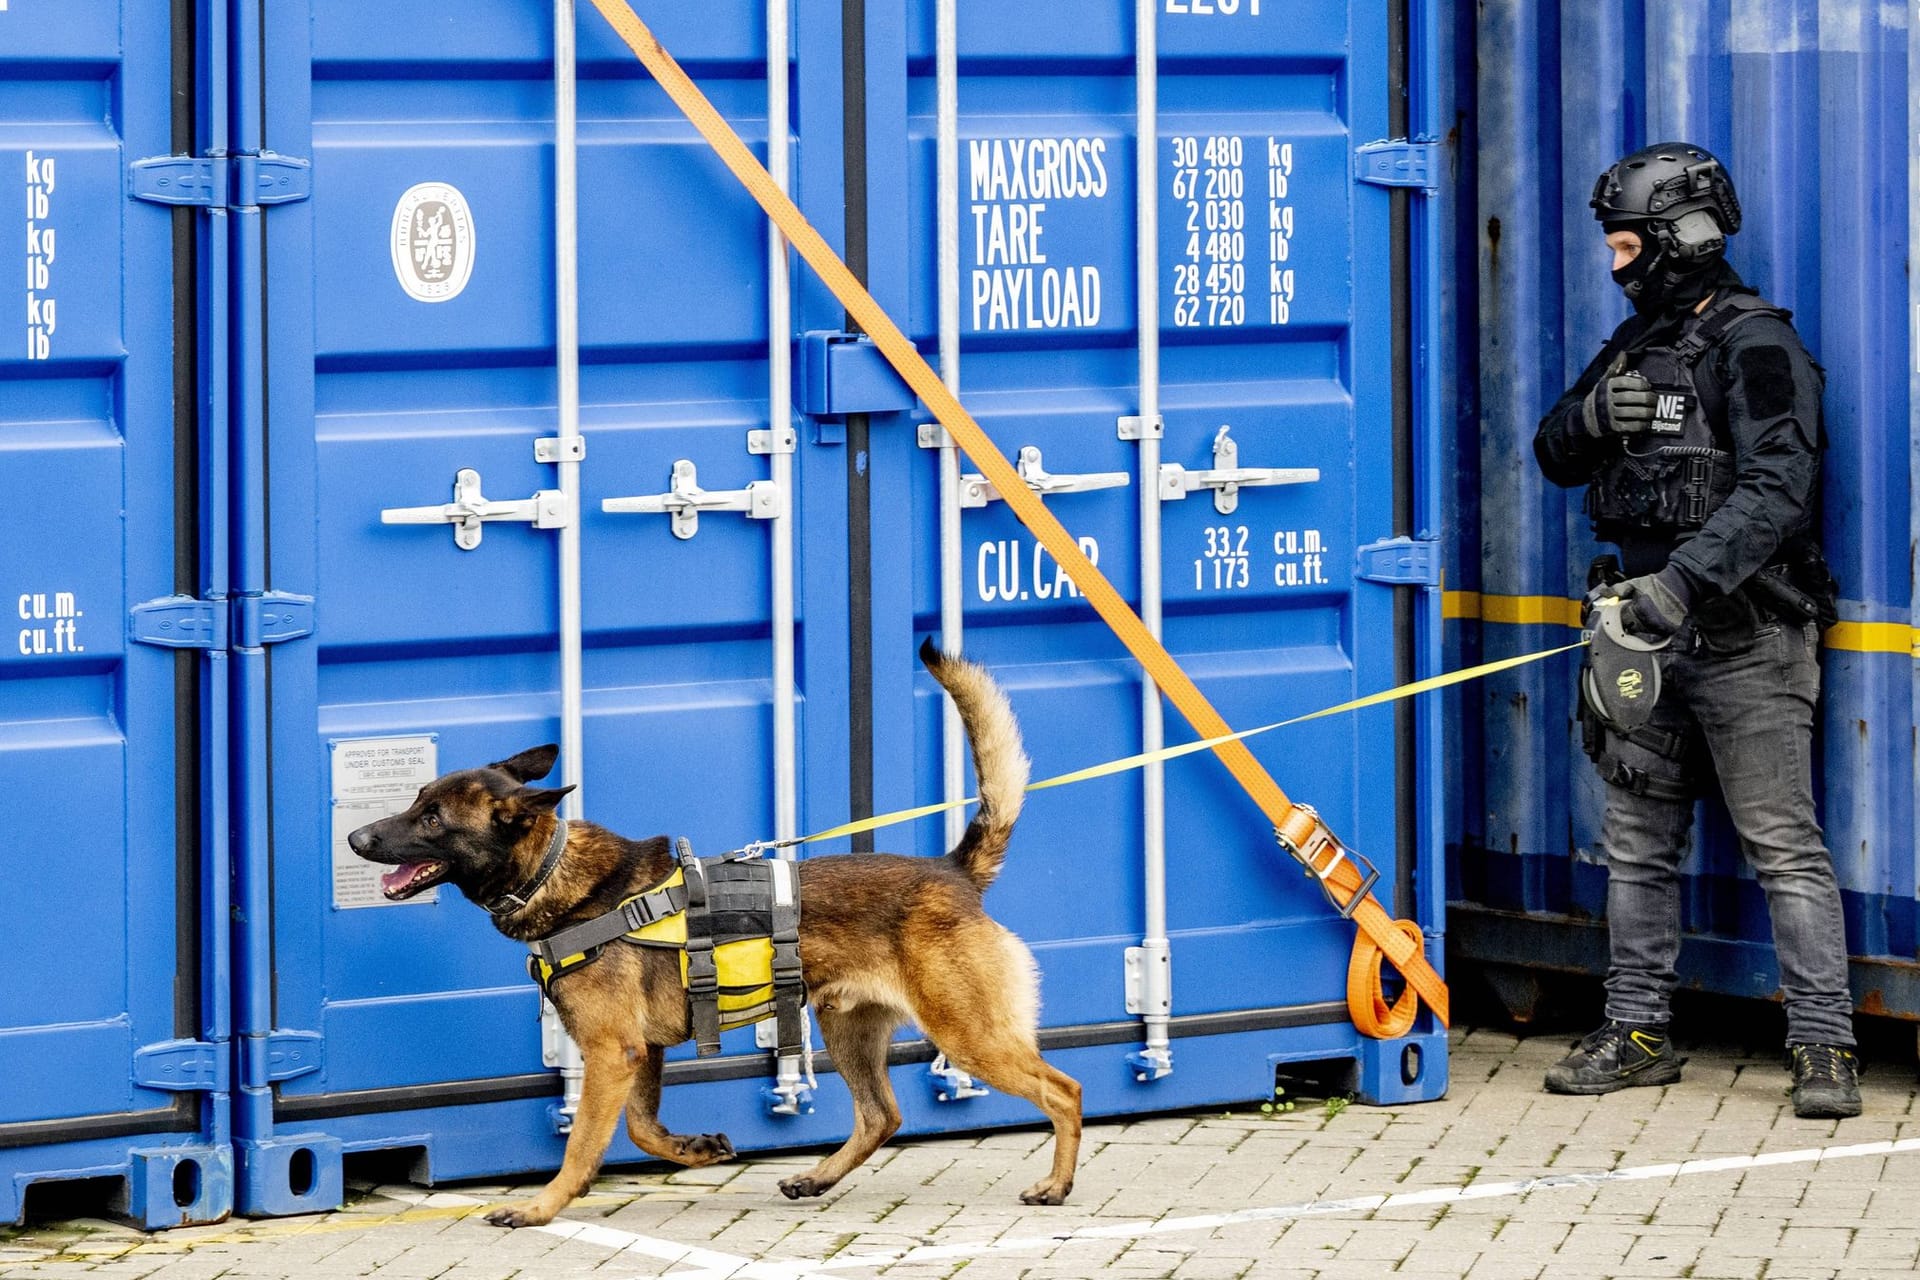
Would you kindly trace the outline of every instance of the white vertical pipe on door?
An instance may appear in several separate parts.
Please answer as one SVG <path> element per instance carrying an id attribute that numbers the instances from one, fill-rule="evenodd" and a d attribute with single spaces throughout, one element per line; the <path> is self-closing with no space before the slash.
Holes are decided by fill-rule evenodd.
<path id="1" fill-rule="evenodd" d="M 572 820 L 583 816 L 583 711 L 580 504 L 580 465 L 572 444 L 580 439 L 579 404 L 576 33 L 575 0 L 554 0 L 556 346 L 559 451 L 557 460 L 558 482 L 568 515 L 558 539 L 559 641 L 561 677 L 561 783 L 575 788 L 562 802 L 562 816 Z M 565 1086 L 557 1127 L 568 1132 L 580 1101 L 585 1066 L 579 1050 L 565 1034 L 551 1005 L 543 1001 L 543 1043 L 554 1047 Z"/>
<path id="2" fill-rule="evenodd" d="M 960 328 L 959 256 L 960 252 L 957 73 L 957 0 L 939 0 L 936 9 L 936 160 L 938 278 L 938 348 L 942 381 L 956 396 L 959 392 Z M 941 644 L 949 652 L 958 654 L 963 648 L 962 553 L 959 450 L 936 424 L 942 439 L 939 455 L 939 509 Z M 966 795 L 966 739 L 957 710 L 950 700 L 942 699 L 943 800 L 953 803 Z M 945 816 L 946 848 L 957 846 L 968 820 L 964 809 L 951 809 Z"/>
<path id="3" fill-rule="evenodd" d="M 1161 510 L 1159 476 L 1161 461 L 1159 382 L 1157 22 L 1158 0 L 1136 0 L 1136 190 L 1139 401 L 1139 463 L 1140 615 L 1153 637 L 1162 638 Z M 1156 761 L 1143 769 L 1144 938 L 1138 950 L 1140 1005 L 1145 1035 L 1145 1051 L 1131 1058 L 1141 1079 L 1154 1079 L 1172 1070 L 1168 1033 L 1171 983 L 1166 915 L 1164 779 L 1163 766 Z M 1142 752 L 1158 751 L 1164 744 L 1163 704 L 1156 684 L 1142 675 Z"/>

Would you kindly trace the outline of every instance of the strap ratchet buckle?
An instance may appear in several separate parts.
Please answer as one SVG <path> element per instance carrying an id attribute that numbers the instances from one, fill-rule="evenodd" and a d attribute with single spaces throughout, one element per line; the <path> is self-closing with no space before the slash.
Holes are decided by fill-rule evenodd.
<path id="1" fill-rule="evenodd" d="M 1363 855 L 1342 843 L 1330 830 L 1312 806 L 1296 803 L 1285 825 L 1274 827 L 1276 839 L 1282 849 L 1302 865 L 1305 874 L 1316 880 L 1329 903 L 1342 918 L 1350 920 L 1363 902 L 1367 900 L 1380 877 L 1378 869 Z M 1362 881 L 1344 905 L 1335 894 L 1330 879 L 1342 861 L 1351 861 Z M 1297 821 L 1300 815 L 1306 816 L 1304 824 Z"/>

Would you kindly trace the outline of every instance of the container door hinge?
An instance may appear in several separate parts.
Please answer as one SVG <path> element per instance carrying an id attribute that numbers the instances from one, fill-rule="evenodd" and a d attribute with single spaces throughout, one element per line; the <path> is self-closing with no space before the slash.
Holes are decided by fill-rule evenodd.
<path id="1" fill-rule="evenodd" d="M 160 156 L 135 161 L 129 166 L 130 192 L 135 199 L 168 205 L 226 209 L 254 207 L 305 200 L 311 196 L 311 166 L 308 160 L 269 153 L 253 155 L 199 157 L 185 156 Z"/>
<path id="2" fill-rule="evenodd" d="M 912 411 L 916 403 L 916 396 L 887 361 L 873 341 L 865 335 L 834 331 L 811 331 L 800 335 L 797 345 L 795 401 L 801 412 L 811 417 L 837 419 L 852 414 L 880 414 Z"/>
<path id="3" fill-rule="evenodd" d="M 1434 141 L 1397 139 L 1377 141 L 1359 146 L 1356 151 L 1356 177 L 1363 182 L 1383 186 L 1416 189 L 1430 195 L 1438 192 L 1439 146 Z"/>
<path id="4" fill-rule="evenodd" d="M 293 1079 L 319 1070 L 323 1064 L 321 1033 L 310 1031 L 277 1030 L 265 1036 L 243 1036 L 240 1041 L 245 1060 L 243 1085 L 257 1088 L 272 1083 Z"/>
<path id="5" fill-rule="evenodd" d="M 140 1087 L 177 1092 L 225 1092 L 228 1088 L 227 1058 L 224 1045 L 190 1040 L 173 1040 L 146 1046 L 136 1051 L 133 1060 L 133 1082 Z"/>
<path id="6" fill-rule="evenodd" d="M 233 637 L 235 645 L 242 648 L 257 648 L 288 641 L 311 634 L 313 627 L 313 601 L 311 597 L 278 592 L 242 595 L 234 599 Z"/>
<path id="7" fill-rule="evenodd" d="M 129 638 L 134 642 L 179 649 L 225 650 L 228 646 L 227 601 L 209 601 L 183 596 L 174 596 L 136 604 L 130 611 Z"/>
<path id="8" fill-rule="evenodd" d="M 1415 539 L 1403 536 L 1377 542 L 1357 548 L 1355 576 L 1360 579 L 1396 586 L 1439 587 L 1441 580 L 1441 558 L 1437 541 Z"/>

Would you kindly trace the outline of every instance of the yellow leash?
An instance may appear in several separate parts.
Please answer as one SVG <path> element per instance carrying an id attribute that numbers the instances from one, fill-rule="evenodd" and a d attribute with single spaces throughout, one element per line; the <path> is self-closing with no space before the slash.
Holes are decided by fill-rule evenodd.
<path id="1" fill-rule="evenodd" d="M 1413 682 L 1283 720 L 1224 735 L 1119 758 L 1029 783 L 1024 791 L 1031 793 L 1137 770 L 1149 764 L 1218 748 L 1225 743 L 1241 741 L 1305 722 L 1405 699 L 1553 657 L 1584 646 L 1586 640 L 1567 645 L 1500 660 Z M 803 836 L 783 840 L 754 842 L 745 851 L 756 852 L 790 847 L 849 836 L 915 820 L 977 803 L 977 796 L 960 800 L 920 805 L 859 819 Z"/>

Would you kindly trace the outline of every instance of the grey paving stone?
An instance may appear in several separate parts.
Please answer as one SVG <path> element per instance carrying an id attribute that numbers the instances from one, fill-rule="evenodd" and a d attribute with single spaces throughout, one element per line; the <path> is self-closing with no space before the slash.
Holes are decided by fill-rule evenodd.
<path id="1" fill-rule="evenodd" d="M 1920 1135 L 1912 1072 L 1882 1071 L 1869 1078 L 1869 1115 L 1841 1124 L 1792 1118 L 1773 1058 L 1697 1048 L 1680 1085 L 1587 1100 L 1543 1094 L 1539 1074 L 1571 1040 L 1468 1030 L 1453 1035 L 1453 1094 L 1437 1104 L 1327 1112 L 1312 1098 L 1277 1116 L 1247 1109 L 1089 1124 L 1073 1202 L 1060 1208 L 1021 1206 L 1016 1195 L 1048 1165 L 1051 1135 L 1039 1127 L 890 1146 L 822 1199 L 789 1203 L 776 1182 L 813 1163 L 818 1153 L 782 1155 L 689 1172 L 644 1165 L 610 1170 L 567 1220 L 758 1261 L 900 1255 L 921 1245 L 958 1246 L 958 1253 L 830 1272 L 844 1280 L 1145 1280 L 1280 1280 L 1407 1275 L 1442 1280 L 1556 1280 L 1563 1276 L 1739 1280 L 1910 1275 L 1920 1260 L 1920 1152 L 1512 1190 L 1519 1180 L 1664 1165 L 1691 1158 L 1807 1150 Z M 196 1228 L 148 1237 L 102 1220 L 48 1224 L 0 1235 L 0 1275 L 124 1280 L 345 1280 L 568 1280 L 579 1275 L 645 1280 L 693 1271 L 689 1265 L 601 1244 L 482 1225 L 474 1208 L 406 1189 L 356 1188 L 354 1203 L 339 1213 Z M 1357 1212 L 1303 1213 L 1309 1202 L 1411 1194 L 1417 1201 Z M 540 1180 L 520 1185 L 466 1185 L 458 1193 L 490 1203 L 527 1196 Z M 1057 1238 L 1080 1228 L 1115 1233 L 1099 1238 Z M 1499 1194 L 1455 1199 L 1467 1186 Z"/>

